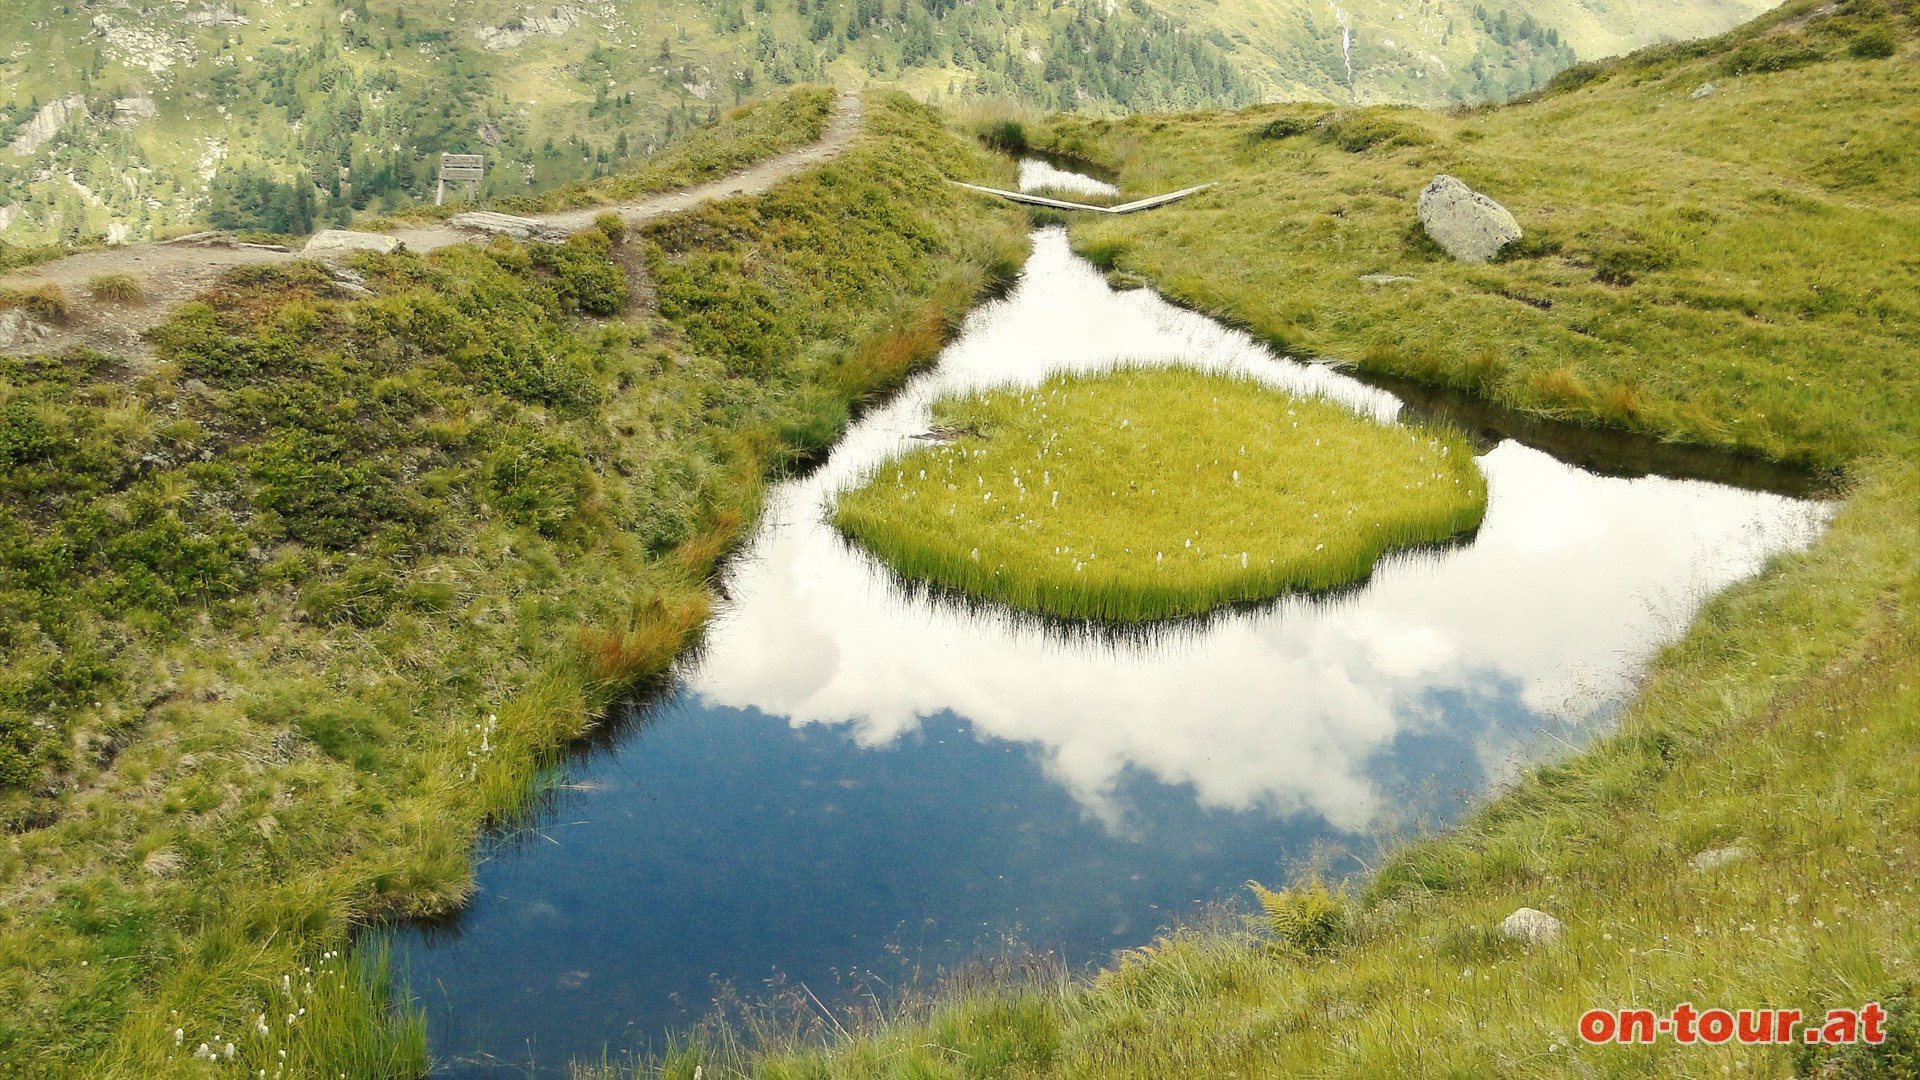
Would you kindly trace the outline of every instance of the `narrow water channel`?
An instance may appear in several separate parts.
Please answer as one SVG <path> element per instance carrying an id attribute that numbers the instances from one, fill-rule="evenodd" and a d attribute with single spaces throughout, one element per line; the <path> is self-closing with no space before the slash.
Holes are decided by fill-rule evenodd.
<path id="1" fill-rule="evenodd" d="M 491 845 L 474 902 L 452 926 L 400 934 L 395 947 L 449 1076 L 558 1074 L 567 1059 L 646 1048 L 704 1015 L 723 986 L 750 998 L 779 983 L 832 999 L 861 976 L 892 986 L 1018 942 L 1080 964 L 1148 940 L 1159 926 L 1240 891 L 1248 878 L 1278 883 L 1315 846 L 1334 852 L 1338 871 L 1371 859 L 1380 838 L 1445 821 L 1525 761 L 1563 752 L 1606 724 L 1654 648 L 1678 635 L 1704 598 L 1817 537 L 1830 512 L 1819 502 L 1698 480 L 1599 476 L 1508 438 L 1477 459 L 1489 478 L 1490 509 L 1470 544 L 1388 558 L 1365 585 L 1331 598 L 1294 598 L 1136 637 L 1084 634 L 913 593 L 823 523 L 828 496 L 915 443 L 939 394 L 1127 363 L 1194 364 L 1333 398 L 1389 422 L 1400 400 L 1326 367 L 1284 361 L 1247 336 L 1142 291 L 1114 292 L 1057 229 L 1040 231 L 1026 273 L 1010 294 L 975 311 L 935 367 L 853 426 L 822 468 L 771 491 L 762 528 L 724 575 L 725 603 L 670 694 L 635 711 L 612 747 L 580 756 L 550 809 L 516 837 Z"/>

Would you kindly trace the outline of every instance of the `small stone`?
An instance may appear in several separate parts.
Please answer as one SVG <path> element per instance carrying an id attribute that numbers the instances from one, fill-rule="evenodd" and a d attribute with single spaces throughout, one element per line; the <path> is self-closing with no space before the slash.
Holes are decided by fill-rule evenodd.
<path id="1" fill-rule="evenodd" d="M 1398 283 L 1408 283 L 1417 282 L 1417 278 L 1412 276 L 1388 274 L 1366 274 L 1358 277 L 1359 282 L 1370 285 L 1382 285 Z"/>
<path id="2" fill-rule="evenodd" d="M 1565 925 L 1558 919 L 1539 910 L 1528 907 L 1521 907 L 1511 914 L 1499 924 L 1498 930 L 1506 938 L 1538 943 L 1550 943 L 1560 940 Z"/>
<path id="3" fill-rule="evenodd" d="M 336 251 L 372 251 L 389 254 L 400 246 L 399 238 L 381 234 L 355 232 L 347 230 L 330 229 L 319 232 L 312 237 L 304 248 L 306 253 L 320 253 Z"/>
<path id="4" fill-rule="evenodd" d="M 1417 203 L 1418 217 L 1428 236 L 1458 262 L 1487 263 L 1506 245 L 1521 238 L 1522 232 L 1516 220 L 1502 205 L 1451 176 L 1438 175 L 1422 190 Z"/>
<path id="5" fill-rule="evenodd" d="M 1700 100 L 1711 96 L 1717 92 L 1718 88 L 1716 84 L 1710 81 L 1701 85 L 1692 91 L 1689 96 L 1691 100 Z"/>

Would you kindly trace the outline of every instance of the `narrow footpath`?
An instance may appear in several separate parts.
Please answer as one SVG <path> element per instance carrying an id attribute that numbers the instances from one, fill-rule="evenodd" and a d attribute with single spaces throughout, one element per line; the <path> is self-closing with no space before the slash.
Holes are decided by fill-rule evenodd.
<path id="1" fill-rule="evenodd" d="M 0 287 L 28 288 L 49 282 L 59 285 L 73 304 L 70 318 L 56 324 L 28 320 L 15 313 L 0 313 L 0 352 L 21 355 L 52 354 L 83 346 L 135 359 L 151 354 L 143 335 L 230 270 L 242 266 L 334 259 L 350 252 L 289 252 L 260 247 L 187 239 L 90 251 L 1 276 Z M 849 92 L 838 97 L 833 118 L 819 141 L 694 188 L 658 194 L 636 202 L 528 215 L 527 219 L 567 234 L 587 229 L 601 213 L 617 212 L 632 225 L 722 199 L 764 193 L 781 181 L 835 157 L 857 137 L 863 117 L 860 95 Z M 412 251 L 427 252 L 488 236 L 485 232 L 438 222 L 430 226 L 386 232 Z M 92 300 L 88 281 L 106 274 L 128 274 L 140 282 L 145 299 L 135 305 Z"/>

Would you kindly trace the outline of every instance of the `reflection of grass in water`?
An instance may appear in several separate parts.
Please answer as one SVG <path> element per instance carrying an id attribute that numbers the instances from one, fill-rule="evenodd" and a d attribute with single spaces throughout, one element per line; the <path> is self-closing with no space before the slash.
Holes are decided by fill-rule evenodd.
<path id="1" fill-rule="evenodd" d="M 1137 658 L 1171 657 L 1230 622 L 1264 619 L 1284 605 L 1299 604 L 1325 615 L 1363 594 L 1373 573 L 1327 589 L 1297 589 L 1282 594 L 1226 603 L 1203 611 L 1147 621 L 1115 621 L 1091 617 L 1068 617 L 1044 611 L 1017 608 L 1004 601 L 972 594 L 956 587 L 910 576 L 871 553 L 860 542 L 841 535 L 842 543 L 870 564 L 892 589 L 911 602 L 970 618 L 994 620 L 1022 631 L 1041 634 L 1053 645 L 1085 652 L 1125 650 Z M 1473 542 L 1470 531 L 1437 543 L 1411 545 L 1393 550 L 1371 568 L 1375 573 L 1389 560 L 1400 566 L 1439 561 L 1453 549 Z"/>
<path id="2" fill-rule="evenodd" d="M 1011 389 L 938 402 L 937 423 L 961 434 L 949 445 L 920 449 L 882 467 L 869 484 L 840 496 L 834 522 L 906 575 L 1025 609 L 1064 617 L 1137 621 L 1181 616 L 1298 589 L 1326 589 L 1364 577 L 1385 550 L 1440 541 L 1476 527 L 1485 509 L 1486 490 L 1463 435 L 1378 425 L 1322 400 L 1291 397 L 1250 381 L 1180 369 L 1132 369 L 1104 376 L 1058 376 L 1034 391 Z"/>

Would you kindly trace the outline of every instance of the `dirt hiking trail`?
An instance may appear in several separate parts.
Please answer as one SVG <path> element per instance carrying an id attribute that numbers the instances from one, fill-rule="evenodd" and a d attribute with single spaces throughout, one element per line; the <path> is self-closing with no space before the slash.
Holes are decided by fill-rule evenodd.
<path id="1" fill-rule="evenodd" d="M 82 346 L 132 359 L 151 355 L 143 334 L 166 320 L 177 307 L 209 288 L 227 271 L 242 266 L 286 263 L 303 259 L 330 261 L 352 253 L 350 249 L 294 251 L 238 243 L 217 234 L 202 233 L 163 243 L 119 247 L 86 252 L 0 276 L 0 287 L 31 288 L 50 282 L 60 287 L 72 304 L 71 314 L 60 323 L 34 319 L 21 310 L 0 312 L 0 353 L 19 355 L 55 354 Z M 693 188 L 654 195 L 636 202 L 536 214 L 515 220 L 536 223 L 553 233 L 573 233 L 590 228 L 597 215 L 615 211 L 631 225 L 692 209 L 710 201 L 764 193 L 779 182 L 837 156 L 857 137 L 863 117 L 859 94 L 842 93 L 826 132 L 815 143 L 765 160 L 746 169 Z M 390 237 L 411 251 L 424 253 L 465 242 L 488 239 L 490 231 L 437 222 L 428 226 L 365 234 L 369 238 Z M 138 302 L 124 303 L 92 299 L 89 281 L 107 274 L 126 274 L 138 281 L 145 296 Z"/>

